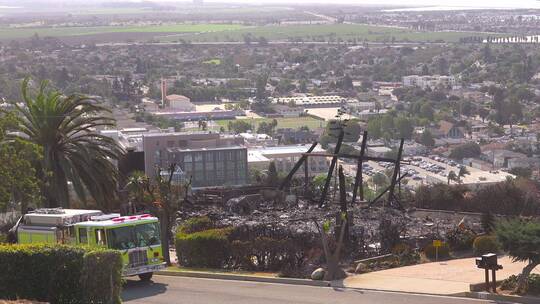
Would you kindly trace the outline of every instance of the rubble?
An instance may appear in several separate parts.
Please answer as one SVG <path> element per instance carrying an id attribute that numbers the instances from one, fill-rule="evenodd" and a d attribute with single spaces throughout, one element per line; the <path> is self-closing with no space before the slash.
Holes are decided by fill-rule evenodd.
<path id="1" fill-rule="evenodd" d="M 332 204 L 322 208 L 306 200 L 298 199 L 298 204 L 287 207 L 272 200 L 265 200 L 259 195 L 246 195 L 228 200 L 224 205 L 219 203 L 211 204 L 196 203 L 189 211 L 186 210 L 178 215 L 178 222 L 180 223 L 189 218 L 197 216 L 207 216 L 221 226 L 257 225 L 261 224 L 276 225 L 287 227 L 293 231 L 318 233 L 312 219 L 322 222 L 329 220 L 334 221 L 339 209 L 338 203 Z M 374 207 L 366 209 L 364 205 L 357 204 L 349 207 L 349 212 L 353 217 L 351 229 L 351 235 L 365 240 L 369 248 L 378 249 L 378 226 L 381 219 L 386 218 L 404 223 L 407 233 L 401 237 L 415 247 L 421 247 L 423 241 L 428 241 L 437 237 L 443 237 L 447 230 L 455 228 L 464 217 L 467 225 L 474 230 L 480 231 L 480 215 L 469 214 L 465 215 L 455 212 L 409 209 L 406 213 L 392 208 Z"/>

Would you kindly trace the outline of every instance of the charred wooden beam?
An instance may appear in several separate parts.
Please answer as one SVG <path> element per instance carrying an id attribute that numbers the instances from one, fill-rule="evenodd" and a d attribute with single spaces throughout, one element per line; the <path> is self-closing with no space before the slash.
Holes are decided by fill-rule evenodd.
<path id="1" fill-rule="evenodd" d="M 315 148 L 317 146 L 318 142 L 314 142 L 307 152 L 302 154 L 302 156 L 295 165 L 289 173 L 281 184 L 279 188 L 281 190 L 290 183 L 290 181 L 299 168 L 300 168 L 305 161 L 307 165 L 307 158 L 310 154 Z"/>
<path id="2" fill-rule="evenodd" d="M 353 191 L 352 204 L 356 203 L 356 198 L 358 190 L 360 190 L 360 200 L 362 201 L 364 200 L 363 181 L 363 163 L 367 141 L 367 131 L 364 131 L 363 136 L 361 147 L 360 155 L 358 158 L 357 165 L 357 169 Z"/>
<path id="3" fill-rule="evenodd" d="M 394 192 L 397 180 L 398 174 L 400 171 L 400 162 L 402 154 L 404 142 L 404 141 L 403 137 L 400 142 L 400 144 L 397 156 L 395 160 L 393 175 L 392 176 L 391 183 L 389 191 L 389 195 L 388 197 L 390 201 L 393 197 L 394 199 Z"/>
<path id="4" fill-rule="evenodd" d="M 339 156 L 339 152 L 343 141 L 344 135 L 344 131 L 341 127 L 340 131 L 332 159 L 332 160 L 327 176 L 323 190 L 321 196 L 319 204 L 319 207 L 322 207 L 326 198 L 327 192 L 329 188 L 332 176 L 332 174 L 334 170 Z"/>
<path id="5" fill-rule="evenodd" d="M 340 209 L 340 213 L 336 219 L 337 226 L 345 225 L 345 232 L 344 239 L 348 245 L 350 238 L 350 232 L 349 215 L 347 202 L 346 185 L 345 176 L 343 170 L 343 168 L 340 164 L 338 172 L 340 197 L 339 195 Z M 345 219 L 342 219 L 342 216 L 345 216 Z"/>

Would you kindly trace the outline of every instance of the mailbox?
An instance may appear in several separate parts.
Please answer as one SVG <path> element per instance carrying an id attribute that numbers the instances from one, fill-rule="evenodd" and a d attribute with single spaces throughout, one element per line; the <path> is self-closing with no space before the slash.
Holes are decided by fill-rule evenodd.
<path id="1" fill-rule="evenodd" d="M 488 253 L 490 254 L 485 254 L 480 257 L 477 257 L 475 261 L 477 267 L 485 270 L 485 281 L 486 289 L 488 292 L 490 288 L 489 275 L 489 270 L 493 271 L 492 272 L 492 284 L 493 292 L 496 292 L 496 271 L 503 268 L 502 265 L 497 265 L 497 255 L 493 253 Z"/>
<path id="2" fill-rule="evenodd" d="M 497 255 L 493 253 L 488 253 L 490 254 L 485 254 L 480 257 L 476 258 L 476 264 L 478 268 L 487 269 L 501 269 L 502 267 L 496 263 L 499 261 L 497 259 Z"/>

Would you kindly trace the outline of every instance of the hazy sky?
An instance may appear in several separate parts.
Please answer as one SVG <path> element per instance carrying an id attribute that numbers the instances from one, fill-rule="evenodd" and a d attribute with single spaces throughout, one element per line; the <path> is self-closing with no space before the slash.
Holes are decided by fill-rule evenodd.
<path id="1" fill-rule="evenodd" d="M 334 4 L 338 3 L 349 4 L 380 4 L 384 5 L 389 4 L 396 5 L 419 6 L 429 5 L 438 6 L 451 6 L 474 7 L 514 8 L 540 8 L 540 0 L 400 0 L 402 1 L 396 0 L 296 0 L 292 1 L 288 0 L 205 0 L 208 2 L 238 2 L 254 4 L 261 3 L 275 3 L 286 4 L 309 3 L 317 3 Z M 176 2 L 185 1 L 185 0 L 162 0 L 160 1 Z"/>
<path id="2" fill-rule="evenodd" d="M 364 4 L 375 5 L 388 5 L 411 6 L 434 6 L 457 7 L 486 8 L 535 8 L 540 9 L 540 0 L 291 0 L 204 0 L 205 2 L 236 3 L 261 4 L 283 4 L 287 5 L 316 3 L 323 4 L 356 4 L 360 5 Z M 135 2 L 140 1 L 171 2 L 190 2 L 193 0 L 83 0 L 44 0 L 52 2 L 67 2 L 71 1 L 76 2 L 112 2 L 131 1 Z M 0 0 L 0 3 L 16 6 L 22 2 L 21 0 Z"/>

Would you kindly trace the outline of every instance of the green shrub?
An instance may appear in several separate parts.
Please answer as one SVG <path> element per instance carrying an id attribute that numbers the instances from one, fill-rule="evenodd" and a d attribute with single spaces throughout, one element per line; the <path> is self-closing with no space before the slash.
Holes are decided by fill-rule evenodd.
<path id="1" fill-rule="evenodd" d="M 399 244 L 398 244 L 392 248 L 392 254 L 394 254 L 397 258 L 397 260 L 400 266 L 405 266 L 417 264 L 420 259 L 420 257 L 418 253 L 410 246 L 406 244 L 402 243 L 401 243 Z"/>
<path id="2" fill-rule="evenodd" d="M 121 303 L 120 296 L 122 264 L 120 253 L 115 251 L 62 245 L 35 245 L 0 245 L 0 298 L 7 299 L 17 299 L 22 298 L 32 300 L 45 301 L 53 303 Z"/>
<path id="3" fill-rule="evenodd" d="M 540 295 L 540 275 L 538 274 L 532 274 L 529 276 L 528 289 L 528 293 L 530 293 L 536 295 Z"/>
<path id="4" fill-rule="evenodd" d="M 435 259 L 437 256 L 437 251 L 434 245 L 432 244 L 428 244 L 424 249 L 424 253 L 428 259 Z M 450 248 L 448 244 L 447 243 L 443 243 L 441 244 L 443 245 L 438 248 L 438 257 L 439 259 L 444 258 L 448 258 L 449 256 Z"/>
<path id="5" fill-rule="evenodd" d="M 310 260 L 320 260 L 320 240 L 317 234 L 309 232 L 298 233 L 286 228 L 273 225 L 242 225 L 235 227 L 217 229 L 215 228 L 187 233 L 186 231 L 198 230 L 202 227 L 212 226 L 208 219 L 196 219 L 185 223 L 178 228 L 175 240 L 179 265 L 193 267 L 205 267 L 237 269 L 247 269 L 261 271 L 279 271 L 283 274 L 290 274 L 304 278 L 304 272 Z"/>
<path id="6" fill-rule="evenodd" d="M 467 229 L 462 229 L 458 227 L 457 228 L 451 229 L 446 232 L 446 240 L 452 250 L 470 250 L 473 244 L 473 242 L 476 236 L 471 230 Z"/>
<path id="7" fill-rule="evenodd" d="M 499 251 L 500 246 L 495 236 L 490 236 L 484 235 L 486 236 L 480 236 L 475 239 L 473 243 L 473 251 L 475 255 L 482 255 L 488 253 L 495 253 Z"/>
<path id="8" fill-rule="evenodd" d="M 209 218 L 205 216 L 200 216 L 202 217 L 194 217 L 187 220 L 181 225 L 179 226 L 178 231 L 185 234 L 189 234 L 206 230 L 214 228 L 214 226 L 212 222 Z"/>
<path id="9" fill-rule="evenodd" d="M 540 275 L 538 274 L 530 274 L 528 280 L 527 284 L 528 288 L 527 293 L 535 295 L 540 295 Z M 516 275 L 511 275 L 511 276 L 504 280 L 503 281 L 500 286 L 502 290 L 515 290 L 518 284 L 518 279 L 520 278 Z"/>
<path id="10" fill-rule="evenodd" d="M 6 234 L 0 233 L 0 244 L 7 243 L 8 243 L 8 239 Z"/>
<path id="11" fill-rule="evenodd" d="M 224 266 L 227 262 L 230 252 L 228 237 L 231 232 L 232 228 L 223 228 L 221 229 L 212 229 L 191 233 L 178 232 L 176 236 L 176 249 L 179 263 L 184 266 L 195 267 L 210 267 L 219 268 Z"/>

